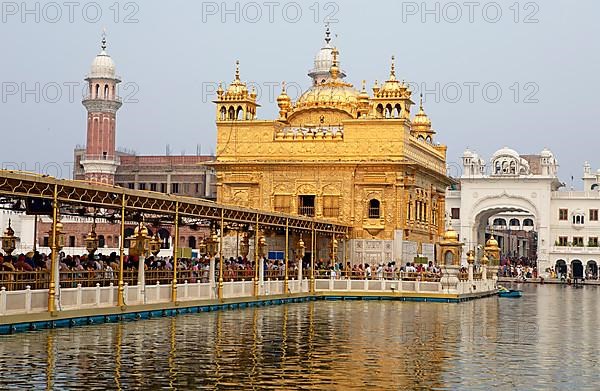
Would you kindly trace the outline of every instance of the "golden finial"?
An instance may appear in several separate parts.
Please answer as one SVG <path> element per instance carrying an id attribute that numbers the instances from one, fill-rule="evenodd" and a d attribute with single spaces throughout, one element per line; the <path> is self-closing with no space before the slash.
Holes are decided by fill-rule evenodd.
<path id="1" fill-rule="evenodd" d="M 236 67 L 235 76 L 235 80 L 239 81 L 240 79 L 240 69 L 239 64 L 240 64 L 239 60 L 236 60 Z"/>
<path id="2" fill-rule="evenodd" d="M 395 57 L 396 56 L 392 55 L 391 60 L 390 81 L 391 80 L 395 80 L 396 78 L 395 79 L 396 74 L 395 69 Z"/>
<path id="3" fill-rule="evenodd" d="M 420 111 L 423 111 L 423 95 L 421 92 L 420 97 Z"/>
<path id="4" fill-rule="evenodd" d="M 331 40 L 330 33 L 330 25 L 328 20 L 326 23 L 326 25 L 325 40 L 327 44 L 329 44 Z"/>
<path id="5" fill-rule="evenodd" d="M 282 81 L 282 94 L 286 93 L 286 82 L 284 81 Z"/>
<path id="6" fill-rule="evenodd" d="M 366 92 L 366 80 L 363 79 L 362 82 L 362 92 Z"/>
<path id="7" fill-rule="evenodd" d="M 333 58 L 333 62 L 330 71 L 331 76 L 333 79 L 337 79 L 339 75 L 339 70 L 338 61 L 337 57 L 339 53 L 336 47 L 334 47 L 332 51 Z"/>

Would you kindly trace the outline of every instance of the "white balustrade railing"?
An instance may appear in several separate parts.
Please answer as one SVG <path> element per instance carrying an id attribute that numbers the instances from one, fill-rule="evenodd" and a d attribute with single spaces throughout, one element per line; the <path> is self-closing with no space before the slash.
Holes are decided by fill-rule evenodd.
<path id="1" fill-rule="evenodd" d="M 495 280 L 491 279 L 486 280 L 460 281 L 452 291 L 444 289 L 441 282 L 430 281 L 332 279 L 318 279 L 314 280 L 316 292 L 354 292 L 358 294 L 371 293 L 436 293 L 469 294 L 495 291 Z M 98 284 L 94 287 L 59 288 L 57 292 L 57 310 L 62 311 L 114 307 L 117 303 L 118 287 L 112 284 L 104 287 Z M 0 316 L 47 312 L 48 300 L 48 290 L 33 290 L 28 286 L 25 290 L 10 291 L 0 287 Z M 158 283 L 142 286 L 124 284 L 124 300 L 126 305 L 156 304 L 161 303 L 167 304 L 171 302 L 172 285 Z M 259 296 L 308 293 L 310 289 L 310 280 L 306 277 L 302 280 L 292 279 L 288 280 L 287 292 L 284 292 L 285 284 L 284 280 L 273 280 L 269 279 L 259 282 Z M 217 283 L 190 283 L 185 281 L 177 285 L 177 301 L 184 302 L 217 299 Z M 254 280 L 249 280 L 223 282 L 223 298 L 252 298 L 254 294 Z"/>

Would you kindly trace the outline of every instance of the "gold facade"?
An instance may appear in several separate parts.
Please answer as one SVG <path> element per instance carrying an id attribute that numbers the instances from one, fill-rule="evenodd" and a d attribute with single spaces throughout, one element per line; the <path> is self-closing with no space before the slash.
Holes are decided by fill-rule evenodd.
<path id="1" fill-rule="evenodd" d="M 446 175 L 446 146 L 434 143 L 431 122 L 421 106 L 417 114 L 411 118 L 411 92 L 405 83 L 396 79 L 393 57 L 389 79 L 381 85 L 376 82 L 371 95 L 366 91 L 365 82 L 360 92 L 344 80 L 345 75 L 339 66 L 339 51 L 327 41 L 317 56 L 314 70 L 309 74 L 313 79 L 313 85 L 293 103 L 284 88 L 277 100 L 280 117 L 274 120 L 260 120 L 256 118 L 256 93 L 248 90 L 241 80 L 238 66 L 234 80 L 226 90 L 220 87 L 217 94 L 217 158 L 214 164 L 217 170 L 217 202 L 279 212 L 310 215 L 352 225 L 352 239 L 409 240 L 419 244 L 437 242 L 444 229 L 444 196 L 449 181 Z"/>

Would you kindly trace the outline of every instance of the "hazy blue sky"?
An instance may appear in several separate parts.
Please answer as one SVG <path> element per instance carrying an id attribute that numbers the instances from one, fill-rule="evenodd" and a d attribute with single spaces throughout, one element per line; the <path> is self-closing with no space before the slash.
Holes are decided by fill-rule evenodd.
<path id="1" fill-rule="evenodd" d="M 210 92 L 216 81 L 232 81 L 235 59 L 240 59 L 242 79 L 257 83 L 261 90 L 259 118 L 276 118 L 277 104 L 269 97 L 268 86 L 283 80 L 306 87 L 310 84 L 306 75 L 323 40 L 324 18 L 338 19 L 331 25 L 347 77 L 358 89 L 363 78 L 370 87 L 375 79 L 385 80 L 389 73 L 390 55 L 396 55 L 398 76 L 432 92 L 426 94 L 426 109 L 438 133 L 437 140 L 449 146 L 448 162 L 456 162 L 467 145 L 487 158 L 504 144 L 524 153 L 536 153 L 547 146 L 559 157 L 561 179 L 569 184 L 571 175 L 579 179 L 585 159 L 600 169 L 597 109 L 600 86 L 599 66 L 600 4 L 597 0 L 462 2 L 327 1 L 234 3 L 148 0 L 135 2 L 27 2 L 27 11 L 20 2 L 2 2 L 0 78 L 2 82 L 0 109 L 4 166 L 40 171 L 51 161 L 65 167 L 71 162 L 74 145 L 86 143 L 86 112 L 81 103 L 83 80 L 98 49 L 103 26 L 108 30 L 108 49 L 124 82 L 120 93 L 127 101 L 118 113 L 117 144 L 144 154 L 163 154 L 168 143 L 173 154 L 196 152 L 196 145 L 201 143 L 203 152 L 215 151 L 215 109 Z M 69 96 L 70 83 L 78 83 L 74 99 Z M 23 95 L 23 89 L 35 91 Z"/>

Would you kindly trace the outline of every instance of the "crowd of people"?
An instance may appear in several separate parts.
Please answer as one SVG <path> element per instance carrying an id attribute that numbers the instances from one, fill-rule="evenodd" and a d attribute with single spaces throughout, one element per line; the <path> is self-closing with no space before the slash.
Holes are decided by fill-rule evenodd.
<path id="1" fill-rule="evenodd" d="M 499 275 L 505 277 L 511 277 L 520 280 L 534 279 L 538 277 L 537 263 L 537 259 L 525 257 L 504 257 L 501 259 L 500 266 Z"/>
<path id="2" fill-rule="evenodd" d="M 376 264 L 362 263 L 356 264 L 320 259 L 315 261 L 314 277 L 321 278 L 344 279 L 371 279 L 375 280 L 394 279 L 439 280 L 442 275 L 441 268 L 432 260 L 425 264 L 409 262 L 399 265 L 392 261 Z M 120 261 L 118 253 L 87 255 L 66 255 L 61 252 L 57 259 L 62 282 L 71 279 L 75 281 L 83 276 L 100 281 L 103 285 L 117 282 Z M 0 256 L 0 272 L 49 272 L 51 260 L 48 255 L 36 251 L 14 256 Z M 192 282 L 209 282 L 210 261 L 207 255 L 196 258 L 182 258 L 177 260 L 178 279 Z M 499 276 L 518 278 L 523 280 L 539 277 L 535 259 L 503 257 L 500 263 Z M 222 275 L 225 281 L 252 280 L 256 275 L 254 261 L 243 256 L 224 258 Z M 173 258 L 148 256 L 143 263 L 147 283 L 160 282 L 168 282 L 175 266 Z M 286 265 L 283 260 L 269 259 L 262 257 L 264 279 L 284 279 Z M 302 259 L 290 259 L 288 263 L 288 278 L 293 279 L 298 278 L 300 265 L 304 277 L 310 276 L 310 257 Z M 125 256 L 123 266 L 131 283 L 136 283 L 139 264 L 139 258 L 135 256 Z M 214 265 L 215 279 L 220 277 L 218 258 Z M 548 277 L 567 278 L 549 269 Z M 467 268 L 461 268 L 461 275 L 467 274 Z M 480 271 L 475 264 L 474 273 Z"/>

